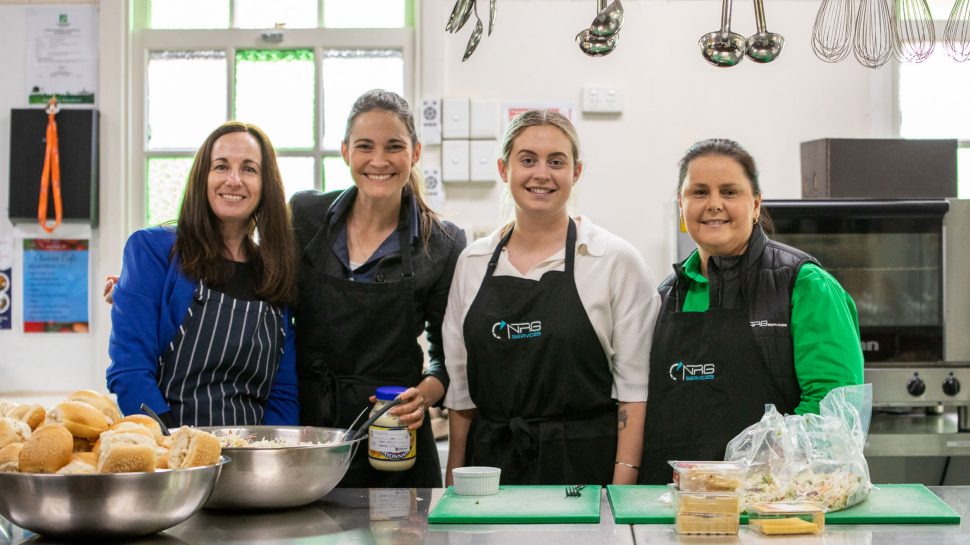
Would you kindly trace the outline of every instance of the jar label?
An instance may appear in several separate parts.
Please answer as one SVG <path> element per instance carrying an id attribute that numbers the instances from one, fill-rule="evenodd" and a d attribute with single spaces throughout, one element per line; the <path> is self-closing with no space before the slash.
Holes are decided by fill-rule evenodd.
<path id="1" fill-rule="evenodd" d="M 416 454 L 416 437 L 415 432 L 404 427 L 388 427 L 371 425 L 369 429 L 369 441 L 368 445 L 370 458 L 377 460 L 396 461 L 404 461 L 413 459 Z"/>

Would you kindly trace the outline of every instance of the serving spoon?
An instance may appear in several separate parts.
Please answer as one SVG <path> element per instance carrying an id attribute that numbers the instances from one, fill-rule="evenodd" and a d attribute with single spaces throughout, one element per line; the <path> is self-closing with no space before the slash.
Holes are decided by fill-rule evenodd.
<path id="1" fill-rule="evenodd" d="M 757 29 L 757 33 L 747 39 L 745 54 L 755 62 L 764 63 L 771 62 L 779 55 L 784 44 L 784 37 L 779 34 L 767 32 L 765 20 L 763 0 L 754 0 L 754 6 L 756 18 Z"/>
<path id="2" fill-rule="evenodd" d="M 732 67 L 743 60 L 746 46 L 746 39 L 739 34 L 730 31 L 731 0 L 723 0 L 722 6 L 721 29 L 704 35 L 700 38 L 698 43 L 701 49 L 703 57 L 713 65 L 721 67 Z"/>
<path id="3" fill-rule="evenodd" d="M 619 32 L 623 22 L 624 11 L 620 0 L 614 0 L 609 6 L 605 6 L 605 0 L 598 0 L 598 6 L 597 14 L 589 29 L 590 33 L 596 36 L 603 37 L 609 37 Z"/>

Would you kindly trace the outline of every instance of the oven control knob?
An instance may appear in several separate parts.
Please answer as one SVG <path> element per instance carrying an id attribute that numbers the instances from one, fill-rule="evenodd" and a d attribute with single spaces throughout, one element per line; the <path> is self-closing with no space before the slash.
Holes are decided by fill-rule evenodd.
<path id="1" fill-rule="evenodd" d="M 914 375 L 908 382 L 906 386 L 907 391 L 913 396 L 916 397 L 923 395 L 926 389 L 926 385 L 924 381 L 918 375 L 914 374 Z"/>
<path id="2" fill-rule="evenodd" d="M 953 396 L 957 395 L 960 391 L 960 383 L 958 379 L 951 374 L 943 383 L 942 388 L 944 393 L 949 396 Z"/>

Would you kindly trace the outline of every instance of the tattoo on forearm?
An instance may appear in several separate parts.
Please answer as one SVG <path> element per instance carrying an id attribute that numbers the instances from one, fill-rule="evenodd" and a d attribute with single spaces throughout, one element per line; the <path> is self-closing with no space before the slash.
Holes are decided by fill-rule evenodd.
<path id="1" fill-rule="evenodd" d="M 618 411 L 618 431 L 622 431 L 622 430 L 626 429 L 628 421 L 628 416 L 625 410 L 622 409 Z"/>

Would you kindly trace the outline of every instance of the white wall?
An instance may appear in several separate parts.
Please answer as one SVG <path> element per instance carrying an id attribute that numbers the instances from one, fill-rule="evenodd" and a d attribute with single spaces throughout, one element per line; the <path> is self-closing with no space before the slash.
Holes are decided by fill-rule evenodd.
<path id="1" fill-rule="evenodd" d="M 778 0 L 767 5 L 768 28 L 787 37 L 784 53 L 770 65 L 757 65 L 749 60 L 730 70 L 711 67 L 700 58 L 696 38 L 719 27 L 720 3 L 715 0 L 625 0 L 626 18 L 617 51 L 604 58 L 588 58 L 579 51 L 572 38 L 594 17 L 593 0 L 499 0 L 495 32 L 485 37 L 469 62 L 460 61 L 472 24 L 453 36 L 442 31 L 454 0 L 423 0 L 420 4 L 419 96 L 481 97 L 507 101 L 568 101 L 577 104 L 583 86 L 617 87 L 626 95 L 621 117 L 576 117 L 586 168 L 577 190 L 576 210 L 627 239 L 641 251 L 658 279 L 667 274 L 672 251 L 676 162 L 689 143 L 712 135 L 734 138 L 746 145 L 759 161 L 767 198 L 799 197 L 799 142 L 822 137 L 893 137 L 893 69 L 866 70 L 850 59 L 834 66 L 815 59 L 808 44 L 818 1 Z M 0 331 L 0 397 L 14 392 L 55 393 L 84 387 L 102 389 L 110 326 L 107 306 L 98 299 L 104 275 L 119 270 L 122 246 L 128 233 L 126 164 L 128 133 L 126 82 L 128 1 L 102 0 L 100 13 L 101 207 L 100 227 L 91 231 L 91 334 L 82 335 L 25 335 L 18 330 Z M 14 231 L 6 219 L 10 108 L 24 107 L 25 48 L 24 7 L 0 1 L 0 47 L 4 80 L 0 95 L 0 234 Z M 473 231 L 497 225 L 500 183 L 447 185 L 445 216 Z M 755 31 L 750 3 L 735 3 L 735 29 L 747 36 Z M 22 294 L 22 279 L 16 270 L 15 294 Z M 480 0 L 480 15 L 486 15 L 487 2 Z M 430 146 L 425 159 L 433 159 L 436 151 Z M 18 313 L 23 302 L 15 297 Z"/>
<path id="2" fill-rule="evenodd" d="M 766 199 L 800 197 L 799 142 L 825 137 L 894 137 L 893 68 L 865 69 L 850 58 L 838 65 L 819 61 L 810 50 L 810 34 L 819 2 L 781 0 L 767 3 L 767 29 L 787 37 L 782 54 L 773 63 L 760 65 L 748 60 L 730 69 L 709 66 L 700 55 L 697 40 L 703 34 L 720 28 L 720 2 L 708 0 L 624 0 L 625 20 L 617 49 L 607 57 L 591 58 L 583 54 L 573 40 L 577 32 L 591 23 L 595 10 L 593 1 L 563 0 L 499 1 L 494 34 L 483 38 L 476 52 L 464 63 L 460 62 L 475 16 L 457 36 L 442 32 L 452 7 L 452 0 L 423 1 L 422 22 L 428 30 L 421 43 L 424 59 L 432 58 L 421 77 L 423 96 L 494 98 L 503 101 L 569 101 L 579 106 L 581 87 L 618 87 L 626 98 L 621 117 L 575 116 L 586 167 L 577 189 L 576 210 L 632 242 L 642 252 L 658 279 L 670 272 L 677 162 L 690 143 L 711 136 L 734 138 L 746 146 L 759 162 Z M 446 184 L 448 218 L 470 228 L 495 225 L 501 183 L 489 184 Z M 746 36 L 755 33 L 753 10 L 750 2 L 734 2 L 733 29 Z M 480 1 L 480 15 L 486 16 L 485 1 Z"/>

